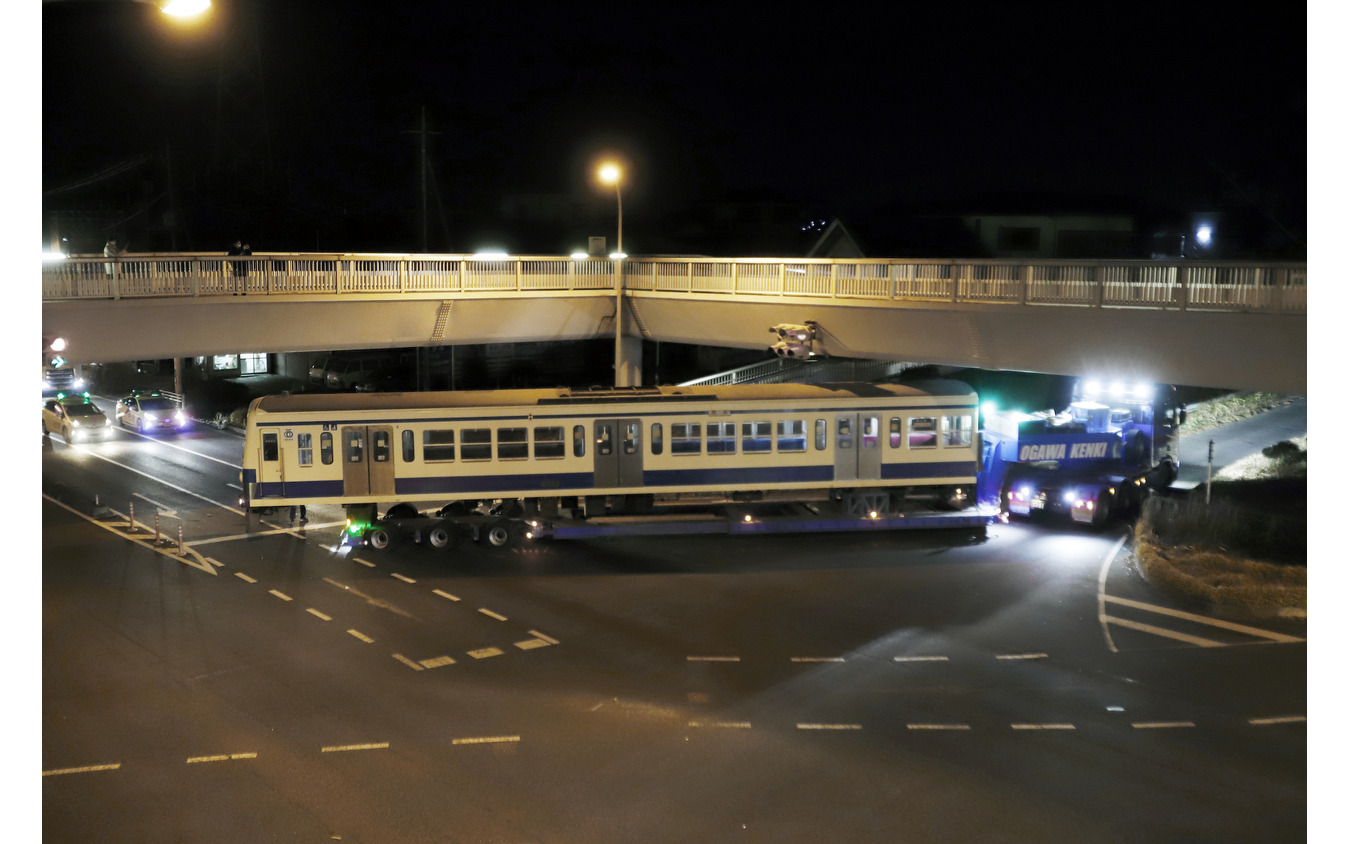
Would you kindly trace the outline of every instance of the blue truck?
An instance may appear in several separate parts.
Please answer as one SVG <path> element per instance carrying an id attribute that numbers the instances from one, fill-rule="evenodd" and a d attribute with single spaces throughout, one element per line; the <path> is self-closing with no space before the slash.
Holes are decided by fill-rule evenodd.
<path id="1" fill-rule="evenodd" d="M 1099 528 L 1114 516 L 1136 513 L 1149 492 L 1169 487 L 1179 470 L 1178 430 L 1187 416 L 1174 387 L 1151 384 L 1130 385 L 1081 379 L 1074 384 L 1073 399 L 1066 410 L 1029 413 L 985 407 L 978 498 L 983 505 L 997 507 L 1005 517 L 1060 517 Z"/>

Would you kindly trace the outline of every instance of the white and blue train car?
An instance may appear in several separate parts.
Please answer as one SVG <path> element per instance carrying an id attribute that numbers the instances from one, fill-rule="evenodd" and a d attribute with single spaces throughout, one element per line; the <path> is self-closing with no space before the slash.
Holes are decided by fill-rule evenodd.
<path id="1" fill-rule="evenodd" d="M 244 501 L 251 510 L 301 504 L 376 507 L 380 513 L 448 512 L 493 501 L 519 501 L 526 513 L 554 513 L 560 507 L 586 513 L 629 512 L 692 501 L 837 500 L 853 511 L 895 511 L 912 498 L 929 498 L 957 508 L 973 502 L 979 451 L 976 395 L 968 386 L 950 380 L 911 385 L 848 383 L 597 389 L 584 391 L 555 389 L 372 394 L 276 395 L 256 399 L 249 408 L 243 455 Z"/>

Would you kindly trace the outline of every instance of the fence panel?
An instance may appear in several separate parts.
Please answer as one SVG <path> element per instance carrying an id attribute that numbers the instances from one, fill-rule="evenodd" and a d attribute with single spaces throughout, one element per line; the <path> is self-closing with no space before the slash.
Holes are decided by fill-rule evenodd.
<path id="1" fill-rule="evenodd" d="M 831 268 L 829 264 L 812 263 L 808 264 L 784 264 L 783 269 L 783 291 L 785 295 L 809 297 L 824 297 L 833 295 Z"/>
<path id="2" fill-rule="evenodd" d="M 710 293 L 734 293 L 732 271 L 733 264 L 729 262 L 699 262 L 691 265 L 692 288 L 691 292 Z"/>
<path id="3" fill-rule="evenodd" d="M 935 263 L 895 264 L 895 298 L 913 300 L 950 300 L 953 295 L 953 284 L 951 276 L 951 265 Z"/>
<path id="4" fill-rule="evenodd" d="M 1000 302 L 1015 303 L 1020 301 L 1021 293 L 1021 265 L 983 264 L 972 264 L 955 266 L 953 271 L 957 276 L 957 298 L 964 301 Z"/>
<path id="5" fill-rule="evenodd" d="M 836 264 L 837 294 L 842 297 L 873 298 L 886 299 L 890 297 L 889 265 L 877 263 L 865 264 Z"/>
<path id="6" fill-rule="evenodd" d="M 420 260 L 414 259 L 406 261 L 406 290 L 413 292 L 457 292 L 461 285 L 459 260 L 438 259 Z"/>
<path id="7" fill-rule="evenodd" d="M 776 263 L 744 263 L 736 265 L 736 293 L 752 295 L 776 295 L 781 291 L 780 272 L 781 265 Z"/>
<path id="8" fill-rule="evenodd" d="M 1096 300 L 1095 266 L 1067 265 L 1032 265 L 1031 270 L 1031 279 L 1027 292 L 1027 303 L 1066 305 L 1094 305 Z"/>

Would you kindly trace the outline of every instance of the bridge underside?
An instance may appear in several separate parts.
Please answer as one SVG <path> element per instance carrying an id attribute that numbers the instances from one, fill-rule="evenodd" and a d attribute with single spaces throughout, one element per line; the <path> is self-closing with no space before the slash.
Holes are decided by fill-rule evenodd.
<path id="1" fill-rule="evenodd" d="M 653 293 L 633 293 L 622 323 L 626 334 L 659 341 L 744 348 L 768 348 L 770 325 L 815 321 L 824 351 L 835 356 L 1101 377 L 1301 394 L 1307 393 L 1307 319 L 1303 316 L 1145 309 L 949 304 L 880 307 L 783 298 L 756 301 L 676 298 Z M 250 351 L 293 352 L 323 350 L 594 339 L 613 337 L 614 296 L 564 295 L 553 297 L 418 298 L 393 301 L 372 296 L 310 298 L 301 296 L 233 297 L 226 299 L 134 299 L 43 303 L 43 335 L 70 338 L 69 358 L 81 362 L 196 356 Z"/>

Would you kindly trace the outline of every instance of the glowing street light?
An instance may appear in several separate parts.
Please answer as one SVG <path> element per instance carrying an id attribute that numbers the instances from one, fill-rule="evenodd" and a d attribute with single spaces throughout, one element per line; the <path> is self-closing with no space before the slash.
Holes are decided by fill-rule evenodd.
<path id="1" fill-rule="evenodd" d="M 622 238 L 622 209 L 621 186 L 623 174 L 620 165 L 614 162 L 605 162 L 599 167 L 597 174 L 599 181 L 604 184 L 614 186 L 617 203 L 617 237 L 616 252 L 619 257 L 623 257 Z"/>
<path id="2" fill-rule="evenodd" d="M 139 2 L 149 3 L 159 8 L 164 14 L 175 17 L 191 17 L 203 12 L 211 6 L 210 0 L 139 0 Z"/>

